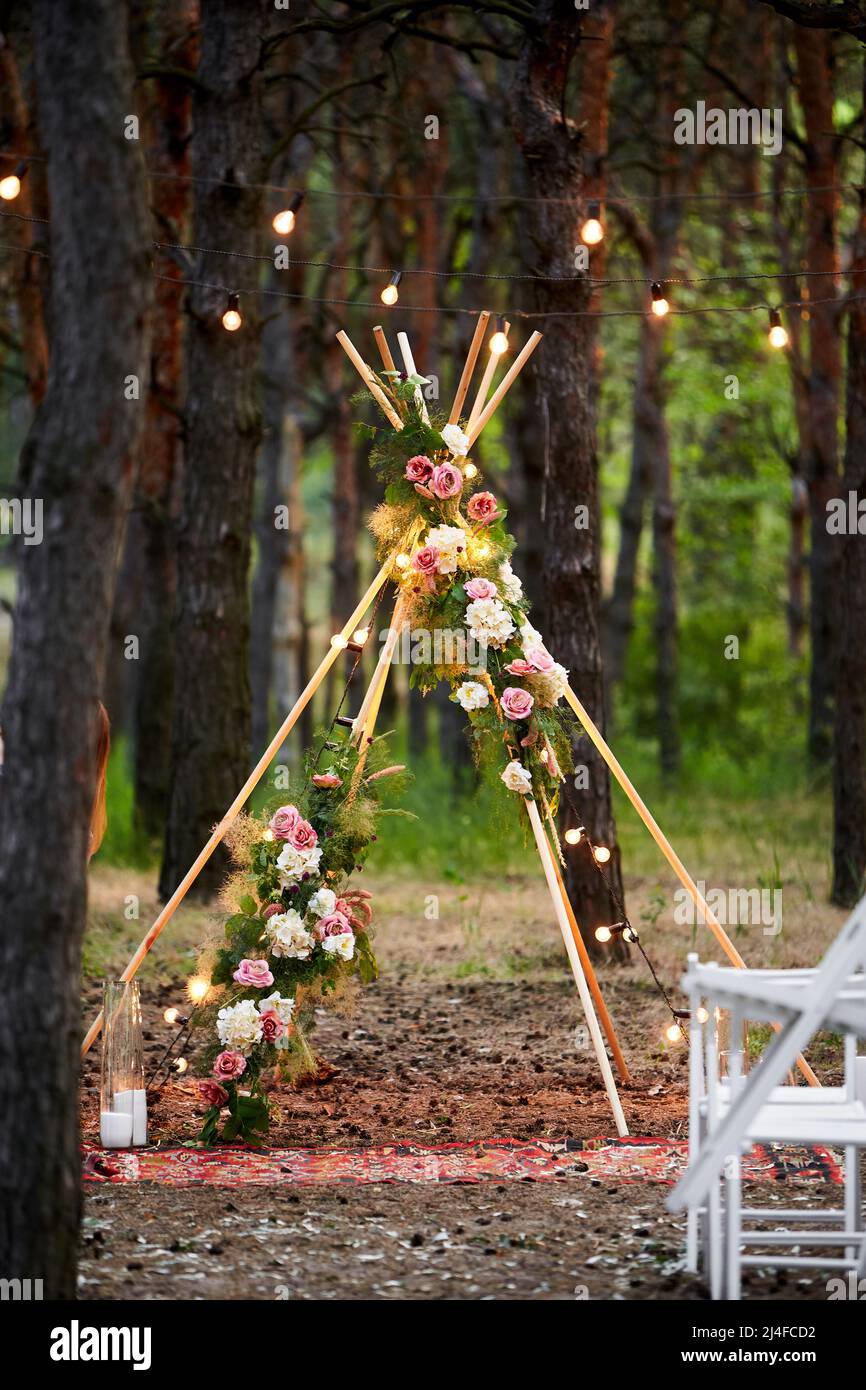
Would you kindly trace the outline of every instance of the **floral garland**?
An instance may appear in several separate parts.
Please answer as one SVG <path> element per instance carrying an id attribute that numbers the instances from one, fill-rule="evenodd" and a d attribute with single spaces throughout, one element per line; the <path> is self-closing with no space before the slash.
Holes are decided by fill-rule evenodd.
<path id="1" fill-rule="evenodd" d="M 475 490 L 463 504 L 467 483 L 480 475 L 468 456 L 469 438 L 460 426 L 429 418 L 419 396 L 425 378 L 390 372 L 377 379 L 402 419 L 403 429 L 388 433 L 362 426 L 375 442 L 369 459 L 385 489 L 385 500 L 371 518 L 382 560 L 389 556 L 411 630 L 444 641 L 414 653 L 411 683 L 426 693 L 444 678 L 450 682 L 452 699 L 467 713 L 477 763 L 491 770 L 507 792 L 537 798 L 551 818 L 556 810 L 559 783 L 572 766 L 573 716 L 558 706 L 568 678 L 528 619 L 528 603 L 509 559 L 516 543 L 504 527 L 505 511 L 491 491 Z M 211 974 L 212 988 L 237 988 L 204 1011 L 218 1038 L 206 1054 L 213 1076 L 198 1083 L 207 1108 L 201 1133 L 204 1142 L 242 1138 L 255 1142 L 268 1127 L 269 1111 L 261 1074 L 274 1066 L 282 1075 L 315 1063 L 307 1041 L 316 1003 L 333 999 L 353 974 L 365 984 L 377 976 L 370 938 L 372 909 L 368 892 L 349 888 L 350 875 L 361 868 L 383 808 L 377 796 L 379 779 L 402 772 L 403 767 L 375 767 L 384 752 L 382 740 L 371 740 L 362 751 L 349 742 L 326 741 L 307 761 L 305 777 L 294 799 L 248 827 L 241 849 L 242 881 L 256 887 L 238 896 Z M 454 633 L 476 646 L 478 661 L 469 659 Z M 410 548 L 402 550 L 407 536 L 417 537 Z M 324 752 L 329 766 L 318 770 Z"/>

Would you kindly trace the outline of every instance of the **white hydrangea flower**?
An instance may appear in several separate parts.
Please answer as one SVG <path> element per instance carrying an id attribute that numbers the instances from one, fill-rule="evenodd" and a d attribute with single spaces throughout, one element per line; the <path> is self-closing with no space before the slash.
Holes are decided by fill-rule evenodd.
<path id="1" fill-rule="evenodd" d="M 216 1027 L 219 1038 L 224 1047 L 247 1055 L 262 1036 L 262 1024 L 256 1002 L 252 1000 L 241 1000 L 237 1004 L 221 1009 L 217 1016 Z"/>
<path id="2" fill-rule="evenodd" d="M 532 790 L 531 774 L 519 761 L 513 760 L 507 766 L 501 775 L 501 779 L 509 790 L 523 794 L 531 794 Z"/>
<path id="3" fill-rule="evenodd" d="M 520 627 L 520 634 L 524 647 L 524 652 L 528 648 L 544 648 L 544 640 L 539 631 L 527 621 Z"/>
<path id="4" fill-rule="evenodd" d="M 318 918 L 330 915 L 335 909 L 337 899 L 335 894 L 331 889 L 321 888 L 309 899 L 308 908 Z"/>
<path id="5" fill-rule="evenodd" d="M 456 572 L 460 559 L 466 556 L 468 539 L 467 534 L 462 528 L 444 525 L 430 529 L 425 544 L 435 546 L 440 556 L 438 570 L 442 575 Z"/>
<path id="6" fill-rule="evenodd" d="M 315 874 L 318 870 L 323 851 L 318 846 L 310 849 L 299 850 L 286 842 L 276 862 L 280 883 L 283 888 L 291 886 L 303 878 L 304 873 Z"/>
<path id="7" fill-rule="evenodd" d="M 457 701 L 465 711 L 469 712 L 486 707 L 489 703 L 489 695 L 487 690 L 480 682 L 468 681 L 462 683 L 455 693 Z"/>
<path id="8" fill-rule="evenodd" d="M 447 424 L 441 431 L 441 436 L 445 444 L 453 456 L 459 458 L 467 456 L 469 448 L 469 439 L 465 432 L 456 424 Z"/>
<path id="9" fill-rule="evenodd" d="M 269 942 L 271 954 L 278 957 L 306 959 L 311 955 L 314 943 L 313 937 L 305 928 L 301 917 L 297 911 L 290 909 L 284 913 L 274 915 L 268 920 L 265 933 Z"/>
<path id="10" fill-rule="evenodd" d="M 568 672 L 560 663 L 555 663 L 548 672 L 534 673 L 528 678 L 528 683 L 539 704 L 543 707 L 552 707 L 564 696 L 568 683 Z"/>
<path id="11" fill-rule="evenodd" d="M 500 599 L 479 599 L 469 604 L 466 610 L 465 621 L 474 640 L 484 645 L 498 647 L 504 644 L 515 630 L 515 624 Z"/>
<path id="12" fill-rule="evenodd" d="M 323 949 L 326 953 L 338 955 L 344 960 L 349 961 L 354 957 L 355 943 L 354 933 L 349 932 L 324 937 L 321 943 Z"/>
<path id="13" fill-rule="evenodd" d="M 507 560 L 501 564 L 499 572 L 505 598 L 512 603 L 516 603 L 523 597 L 523 589 L 521 580 L 514 572 L 509 561 Z"/>

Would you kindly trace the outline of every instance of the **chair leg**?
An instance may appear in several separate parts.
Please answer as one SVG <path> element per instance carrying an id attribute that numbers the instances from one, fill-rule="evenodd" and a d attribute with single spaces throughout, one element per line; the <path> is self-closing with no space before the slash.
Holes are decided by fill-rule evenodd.
<path id="1" fill-rule="evenodd" d="M 699 1207 L 693 1205 L 688 1208 L 687 1221 L 686 1270 L 690 1273 L 698 1273 L 698 1251 L 699 1243 L 698 1232 L 700 1213 Z"/>
<path id="2" fill-rule="evenodd" d="M 724 1216 L 725 1238 L 725 1263 L 727 1279 L 726 1297 L 732 1301 L 739 1301 L 741 1294 L 740 1267 L 740 1243 L 742 1222 L 740 1160 L 738 1155 L 733 1155 L 728 1158 L 725 1169 L 725 1212 Z"/>
<path id="3" fill-rule="evenodd" d="M 708 1226 L 708 1236 L 706 1256 L 709 1275 L 710 1296 L 713 1301 L 721 1300 L 724 1296 L 724 1255 L 723 1220 L 720 1181 L 716 1180 L 711 1186 L 708 1196 L 707 1218 Z"/>
<path id="4" fill-rule="evenodd" d="M 844 1192 L 845 1230 L 858 1231 L 863 1229 L 862 1199 L 860 1173 L 859 1150 L 856 1146 L 846 1146 L 844 1162 Z M 845 1247 L 845 1259 L 856 1260 L 858 1252 L 856 1247 Z"/>

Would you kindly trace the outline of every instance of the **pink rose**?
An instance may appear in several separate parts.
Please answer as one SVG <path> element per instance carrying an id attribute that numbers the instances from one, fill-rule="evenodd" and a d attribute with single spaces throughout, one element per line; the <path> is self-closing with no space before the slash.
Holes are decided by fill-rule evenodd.
<path id="1" fill-rule="evenodd" d="M 206 1079 L 198 1080 L 198 1089 L 201 1099 L 208 1105 L 221 1107 L 228 1102 L 228 1092 L 216 1082 Z"/>
<path id="2" fill-rule="evenodd" d="M 487 579 L 480 577 L 472 579 L 464 584 L 464 589 L 469 597 L 474 600 L 485 599 L 490 599 L 496 597 L 498 591 L 496 585 Z"/>
<path id="3" fill-rule="evenodd" d="M 335 908 L 333 912 L 320 920 L 317 930 L 320 939 L 331 936 L 352 934 L 352 926 L 347 916 Z"/>
<path id="4" fill-rule="evenodd" d="M 552 657 L 543 646 L 539 646 L 526 650 L 525 654 L 527 659 L 535 672 L 547 672 L 551 671 L 555 663 Z"/>
<path id="5" fill-rule="evenodd" d="M 331 773 L 312 774 L 312 783 L 318 787 L 331 789 L 342 785 L 342 778 L 335 774 Z"/>
<path id="6" fill-rule="evenodd" d="M 524 720 L 528 718 L 534 705 L 534 697 L 526 690 L 514 687 L 507 687 L 501 697 L 501 707 L 507 718 L 514 720 Z"/>
<path id="7" fill-rule="evenodd" d="M 316 846 L 318 839 L 318 834 L 308 821 L 299 819 L 294 826 L 288 838 L 291 845 L 299 851 L 312 849 Z"/>
<path id="8" fill-rule="evenodd" d="M 238 969 L 232 974 L 235 981 L 244 986 L 251 986 L 260 988 L 269 986 L 274 983 L 274 977 L 269 968 L 266 960 L 244 959 L 240 962 Z"/>
<path id="9" fill-rule="evenodd" d="M 266 906 L 261 915 L 266 920 L 272 916 L 283 911 L 283 908 L 281 904 L 272 902 Z"/>
<path id="10" fill-rule="evenodd" d="M 536 669 L 531 662 L 521 659 L 516 659 L 503 668 L 509 673 L 516 676 L 526 676 L 534 673 Z"/>
<path id="11" fill-rule="evenodd" d="M 487 523 L 495 519 L 498 514 L 498 504 L 494 495 L 489 492 L 478 492 L 471 497 L 467 505 L 467 514 L 471 520 Z"/>
<path id="12" fill-rule="evenodd" d="M 246 1060 L 241 1053 L 226 1050 L 220 1053 L 215 1059 L 212 1070 L 215 1077 L 219 1080 L 232 1080 L 237 1078 L 246 1070 Z"/>
<path id="13" fill-rule="evenodd" d="M 269 823 L 269 828 L 276 839 L 287 840 L 300 818 L 297 808 L 291 805 L 287 805 L 279 808 L 273 815 Z"/>
<path id="14" fill-rule="evenodd" d="M 433 473 L 433 465 L 430 459 L 425 456 L 415 456 L 406 463 L 405 478 L 414 483 L 426 483 Z"/>
<path id="15" fill-rule="evenodd" d="M 273 1044 L 285 1034 L 285 1025 L 274 1010 L 268 1010 L 261 1013 L 262 1037 L 264 1042 Z"/>
<path id="16" fill-rule="evenodd" d="M 463 477 L 460 471 L 451 464 L 445 463 L 434 467 L 430 482 L 430 489 L 440 500 L 456 496 L 461 492 L 463 484 Z"/>
<path id="17" fill-rule="evenodd" d="M 436 546 L 428 545 L 417 552 L 412 559 L 412 568 L 424 576 L 430 576 L 437 573 L 440 559 L 440 552 Z"/>

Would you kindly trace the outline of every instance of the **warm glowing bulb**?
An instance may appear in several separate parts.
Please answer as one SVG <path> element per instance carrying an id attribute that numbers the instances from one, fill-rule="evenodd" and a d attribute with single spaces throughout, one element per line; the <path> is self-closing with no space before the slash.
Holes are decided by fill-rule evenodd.
<path id="1" fill-rule="evenodd" d="M 497 330 L 491 337 L 489 347 L 490 352 L 495 356 L 499 356 L 505 353 L 508 349 L 508 340 L 505 332 L 501 330 Z"/>
<path id="2" fill-rule="evenodd" d="M 287 235 L 291 233 L 295 225 L 296 220 L 294 211 L 290 209 L 284 209 L 276 214 L 272 221 L 273 229 L 280 235 Z"/>
<path id="3" fill-rule="evenodd" d="M 587 219 L 582 226 L 580 233 L 581 239 L 586 245 L 593 246 L 598 244 L 603 240 L 604 234 L 604 230 L 600 220 L 596 217 L 592 216 Z"/>
<path id="4" fill-rule="evenodd" d="M 611 857 L 611 853 L 610 849 L 602 845 L 597 845 L 593 851 L 595 859 L 598 864 L 602 864 L 608 862 Z"/>
<path id="5" fill-rule="evenodd" d="M 203 1000 L 208 993 L 209 989 L 209 982 L 202 977 L 195 976 L 190 978 L 187 987 L 187 991 L 190 999 L 197 1003 Z"/>
<path id="6" fill-rule="evenodd" d="M 486 542 L 481 544 L 477 547 L 476 554 L 479 559 L 485 559 L 490 553 L 490 547 Z"/>
<path id="7" fill-rule="evenodd" d="M 579 843 L 582 837 L 582 833 L 581 829 L 575 828 L 566 830 L 564 838 L 567 843 L 571 845 L 575 845 Z"/>
<path id="8" fill-rule="evenodd" d="M 179 1057 L 175 1059 L 173 1064 L 178 1074 L 182 1074 L 188 1069 L 188 1060 L 184 1057 Z"/>
<path id="9" fill-rule="evenodd" d="M 274 832 L 269 828 L 264 831 L 263 835 L 263 839 L 270 842 L 274 840 Z"/>
<path id="10" fill-rule="evenodd" d="M 389 284 L 382 289 L 381 296 L 381 302 L 387 306 L 392 306 L 398 301 L 399 295 L 397 287 Z"/>
<path id="11" fill-rule="evenodd" d="M 397 555 L 395 562 L 397 568 L 404 569 L 408 567 L 410 563 L 410 557 L 403 553 Z"/>
<path id="12" fill-rule="evenodd" d="M 369 635 L 369 629 L 361 627 L 355 630 L 353 634 L 353 641 L 359 645 L 363 645 L 366 641 Z"/>
<path id="13" fill-rule="evenodd" d="M 232 332 L 237 331 L 241 326 L 243 321 L 239 309 L 239 297 L 235 292 L 229 295 L 227 307 L 222 317 L 222 322 L 223 326 L 227 331 Z"/>
<path id="14" fill-rule="evenodd" d="M 666 298 L 662 297 L 652 299 L 652 311 L 655 316 L 660 317 L 664 317 L 669 311 L 669 304 Z"/>
<path id="15" fill-rule="evenodd" d="M 348 644 L 348 639 L 342 634 L 335 634 L 331 639 L 330 644 L 334 649 L 341 650 L 347 648 Z"/>
<path id="16" fill-rule="evenodd" d="M 477 474 L 477 467 L 471 462 L 466 464 L 463 470 L 464 476 L 465 478 L 470 479 L 474 478 Z"/>
<path id="17" fill-rule="evenodd" d="M 166 1023 L 172 1025 L 176 1023 L 179 1017 L 179 1012 L 177 1008 L 172 1007 L 165 1010 L 163 1016 Z"/>
<path id="18" fill-rule="evenodd" d="M 610 941 L 612 936 L 610 928 L 606 926 L 600 926 L 594 932 L 596 940 L 602 943 Z"/>
<path id="19" fill-rule="evenodd" d="M 768 338 L 771 346 L 778 349 L 786 346 L 788 342 L 788 334 L 786 329 L 781 324 L 772 327 L 769 332 Z"/>
<path id="20" fill-rule="evenodd" d="M 709 1012 L 702 1006 L 697 1009 L 696 1014 L 697 1020 L 702 1024 L 708 1023 L 709 1017 Z"/>
<path id="21" fill-rule="evenodd" d="M 6 201 L 12 201 L 19 195 L 21 188 L 21 180 L 17 174 L 11 174 L 0 180 L 0 198 Z"/>
<path id="22" fill-rule="evenodd" d="M 673 1023 L 665 1029 L 664 1036 L 668 1042 L 675 1043 L 682 1038 L 682 1031 L 678 1023 Z"/>

